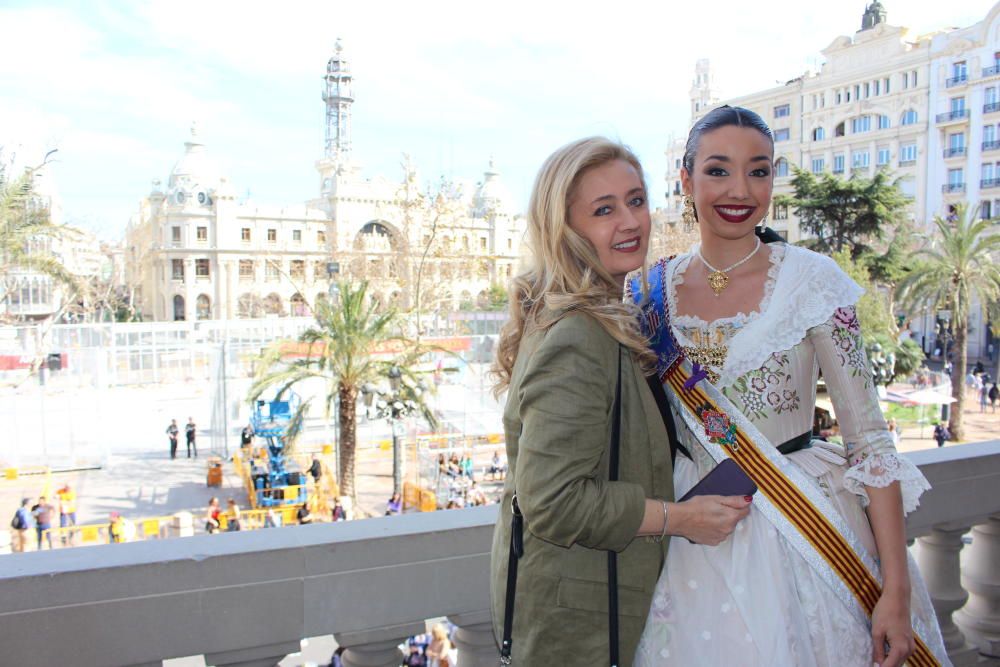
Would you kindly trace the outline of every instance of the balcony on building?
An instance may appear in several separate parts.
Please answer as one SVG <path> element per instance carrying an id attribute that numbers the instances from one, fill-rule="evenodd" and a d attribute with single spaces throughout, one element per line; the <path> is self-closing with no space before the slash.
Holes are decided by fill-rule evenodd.
<path id="1" fill-rule="evenodd" d="M 950 88 L 962 85 L 968 83 L 968 74 L 963 74 L 946 79 L 945 84 L 945 88 Z"/>
<path id="2" fill-rule="evenodd" d="M 967 150 L 965 146 L 957 146 L 944 149 L 943 156 L 945 159 L 959 157 L 963 157 L 967 154 Z"/>
<path id="3" fill-rule="evenodd" d="M 983 114 L 989 114 L 993 113 L 1000 112 L 1000 102 L 992 102 L 984 104 L 983 109 Z"/>
<path id="4" fill-rule="evenodd" d="M 985 78 L 997 76 L 1000 76 L 1000 62 L 999 62 L 989 67 L 983 68 L 982 73 L 982 77 Z"/>
<path id="5" fill-rule="evenodd" d="M 968 120 L 970 114 L 968 109 L 960 109 L 941 113 L 936 115 L 936 123 L 951 123 L 960 122 Z"/>
<path id="6" fill-rule="evenodd" d="M 988 179 L 982 179 L 980 182 L 980 189 L 988 189 L 993 188 L 1000 187 L 1000 178 L 992 178 Z"/>
<path id="7" fill-rule="evenodd" d="M 492 667 L 499 663 L 491 624 L 489 583 L 491 538 L 499 506 L 492 506 L 353 521 L 85 547 L 0 556 L 0 663 L 14 665 L 160 665 L 166 659 L 203 655 L 206 664 L 222 667 L 274 665 L 300 648 L 302 639 L 331 635 L 345 650 L 342 657 L 345 667 L 398 667 L 402 657 L 397 647 L 408 637 L 425 631 L 426 620 L 446 617 L 458 627 L 454 635 L 462 667 Z M 907 520 L 907 536 L 930 593 L 949 655 L 957 667 L 1000 665 L 1000 571 L 996 566 L 1000 535 L 1000 440 L 906 453 L 933 485 Z M 177 515 L 176 525 L 190 528 L 191 516 Z"/>
<path id="8" fill-rule="evenodd" d="M 962 182 L 963 183 L 950 183 L 942 185 L 942 192 L 946 194 L 950 194 L 965 193 L 966 189 L 966 183 Z"/>
<path id="9" fill-rule="evenodd" d="M 982 142 L 981 148 L 983 152 L 989 151 L 996 150 L 1000 149 L 1000 140 L 993 140 L 991 141 L 986 141 Z"/>

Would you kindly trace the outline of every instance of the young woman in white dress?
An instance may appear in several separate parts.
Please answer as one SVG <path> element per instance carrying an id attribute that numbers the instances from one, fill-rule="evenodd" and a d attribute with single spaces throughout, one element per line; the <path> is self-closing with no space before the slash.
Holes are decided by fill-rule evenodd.
<path id="1" fill-rule="evenodd" d="M 902 665 L 914 650 L 916 634 L 933 656 L 919 664 L 949 664 L 924 584 L 905 546 L 904 513 L 916 508 L 920 494 L 930 486 L 918 469 L 897 453 L 878 404 L 854 307 L 862 290 L 827 257 L 782 242 L 762 243 L 754 228 L 766 217 L 772 197 L 774 145 L 771 132 L 759 116 L 745 109 L 722 107 L 703 117 L 690 132 L 682 172 L 687 217 L 699 225 L 702 242 L 687 254 L 657 262 L 650 271 L 648 294 L 633 296 L 648 311 L 654 293 L 659 296 L 660 313 L 643 316 L 653 342 L 667 339 L 731 408 L 733 421 L 758 434 L 757 449 L 767 450 L 800 491 L 836 525 L 881 583 L 881 593 L 868 616 L 821 561 L 761 492 L 754 499 L 752 511 L 727 541 L 713 548 L 673 537 L 636 658 L 636 665 L 738 665 L 742 667 Z M 691 457 L 677 456 L 674 488 L 678 498 L 716 466 L 721 449 L 705 441 L 708 427 L 685 415 L 677 391 L 665 386 L 679 438 Z M 840 427 L 843 444 L 811 438 L 817 379 L 822 372 Z"/>

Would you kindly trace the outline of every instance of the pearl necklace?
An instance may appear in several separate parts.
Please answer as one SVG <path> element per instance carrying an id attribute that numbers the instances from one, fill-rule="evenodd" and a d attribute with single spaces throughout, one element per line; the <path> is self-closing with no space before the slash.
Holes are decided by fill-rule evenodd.
<path id="1" fill-rule="evenodd" d="M 759 237 L 757 237 L 755 247 L 750 253 L 740 260 L 728 267 L 720 270 L 712 266 L 704 257 L 702 253 L 701 246 L 698 247 L 698 255 L 703 264 L 709 269 L 710 273 L 707 280 L 717 298 L 728 285 L 730 280 L 727 274 L 734 269 L 749 261 L 757 252 L 761 246 L 761 242 Z"/>

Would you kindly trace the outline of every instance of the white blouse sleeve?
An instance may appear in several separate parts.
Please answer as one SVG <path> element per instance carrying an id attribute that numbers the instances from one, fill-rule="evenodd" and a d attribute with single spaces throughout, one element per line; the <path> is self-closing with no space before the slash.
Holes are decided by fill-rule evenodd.
<path id="1" fill-rule="evenodd" d="M 870 501 L 865 487 L 882 488 L 896 481 L 900 482 L 905 514 L 917 508 L 920 496 L 931 487 L 920 470 L 909 460 L 899 455 L 882 414 L 872 376 L 860 334 L 860 328 L 855 307 L 838 308 L 827 322 L 811 329 L 809 334 L 832 401 L 848 456 L 848 469 L 845 474 L 845 488 L 862 497 L 865 507 Z"/>

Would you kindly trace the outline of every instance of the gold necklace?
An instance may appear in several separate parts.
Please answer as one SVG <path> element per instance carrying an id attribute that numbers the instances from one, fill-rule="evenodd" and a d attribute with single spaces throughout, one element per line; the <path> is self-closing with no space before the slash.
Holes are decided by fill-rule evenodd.
<path id="1" fill-rule="evenodd" d="M 703 263 L 710 271 L 707 281 L 717 298 L 728 285 L 730 280 L 727 274 L 734 269 L 749 261 L 757 252 L 761 246 L 761 242 L 759 237 L 757 237 L 755 247 L 750 253 L 740 260 L 728 267 L 720 270 L 712 266 L 704 257 L 702 253 L 701 246 L 698 247 L 698 256 Z"/>

